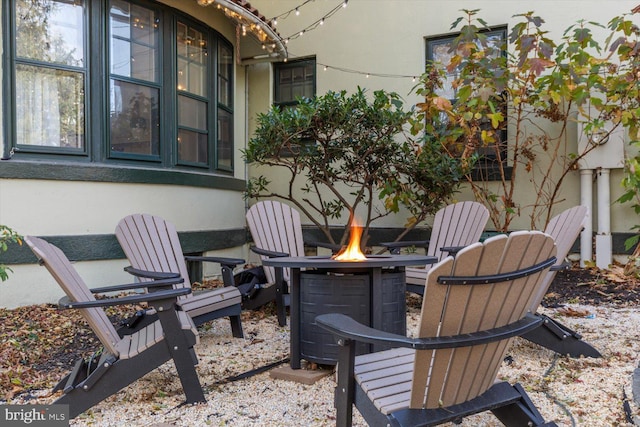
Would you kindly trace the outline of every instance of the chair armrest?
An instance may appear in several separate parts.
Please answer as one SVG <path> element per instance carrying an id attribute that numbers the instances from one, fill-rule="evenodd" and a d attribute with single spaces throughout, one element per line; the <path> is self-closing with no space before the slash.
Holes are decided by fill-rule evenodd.
<path id="1" fill-rule="evenodd" d="M 571 263 L 569 262 L 563 262 L 563 263 L 556 265 L 551 266 L 550 271 L 557 272 L 555 271 L 565 270 L 569 269 L 571 267 Z"/>
<path id="2" fill-rule="evenodd" d="M 104 307 L 120 305 L 137 304 L 144 302 L 151 302 L 160 300 L 175 299 L 179 296 L 185 295 L 191 293 L 191 288 L 180 288 L 178 289 L 173 289 L 163 290 L 151 293 L 133 295 L 116 298 L 112 298 L 90 301 L 73 302 L 67 297 L 63 297 L 59 302 L 59 308 L 68 309 L 79 309 L 95 307 Z"/>
<path id="3" fill-rule="evenodd" d="M 271 251 L 260 248 L 251 245 L 250 250 L 257 254 L 270 257 L 272 258 L 275 257 L 286 257 L 291 256 L 287 253 Z"/>
<path id="4" fill-rule="evenodd" d="M 443 252 L 445 252 L 455 257 L 456 254 L 466 246 L 450 246 L 448 247 L 442 247 L 439 249 Z"/>
<path id="5" fill-rule="evenodd" d="M 211 262 L 220 264 L 228 267 L 233 269 L 238 265 L 243 264 L 246 262 L 244 259 L 223 257 L 199 256 L 184 256 L 185 260 L 189 261 L 198 262 Z"/>
<path id="6" fill-rule="evenodd" d="M 117 285 L 103 287 L 93 288 L 89 290 L 93 293 L 102 293 L 119 291 L 143 288 L 148 288 L 165 287 L 176 284 L 183 283 L 184 279 L 178 275 L 170 278 L 139 282 Z"/>
<path id="7" fill-rule="evenodd" d="M 380 245 L 386 247 L 390 253 L 395 254 L 400 254 L 400 248 L 413 246 L 418 247 L 422 247 L 428 249 L 429 244 L 429 240 L 420 240 L 418 241 L 409 241 L 387 242 L 380 242 Z"/>
<path id="8" fill-rule="evenodd" d="M 386 344 L 395 347 L 404 347 L 418 350 L 452 348 L 465 347 L 497 341 L 521 335 L 539 326 L 544 321 L 541 317 L 529 313 L 522 319 L 505 326 L 473 333 L 449 336 L 426 338 L 411 338 L 374 329 L 364 325 L 343 314 L 332 313 L 320 315 L 315 318 L 317 325 L 340 337 L 352 340 L 374 344 Z"/>
<path id="9" fill-rule="evenodd" d="M 342 245 L 323 242 L 317 242 L 313 241 L 315 242 L 305 242 L 305 245 L 312 247 L 319 247 L 327 249 L 329 249 L 334 253 L 342 249 Z"/>
<path id="10" fill-rule="evenodd" d="M 124 268 L 126 272 L 134 276 L 139 277 L 153 279 L 163 279 L 180 277 L 180 273 L 168 272 L 162 272 L 143 270 L 136 268 L 132 266 L 128 266 Z"/>

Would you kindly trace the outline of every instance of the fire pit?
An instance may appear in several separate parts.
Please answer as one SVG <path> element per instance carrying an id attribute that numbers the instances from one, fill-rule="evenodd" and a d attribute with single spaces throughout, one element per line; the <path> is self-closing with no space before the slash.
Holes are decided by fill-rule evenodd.
<path id="1" fill-rule="evenodd" d="M 337 312 L 345 314 L 364 324 L 384 331 L 401 334 L 406 334 L 406 310 L 404 266 L 422 266 L 436 261 L 436 257 L 417 255 L 388 255 L 386 256 L 368 256 L 364 259 L 343 261 L 321 256 L 272 258 L 263 261 L 264 265 L 291 268 L 291 278 L 290 289 L 291 297 L 290 316 L 291 320 L 290 361 L 292 369 L 299 369 L 302 358 L 312 362 L 323 364 L 335 364 L 337 360 L 337 347 L 332 336 L 316 326 L 315 317 L 320 314 Z M 363 344 L 358 349 L 359 354 L 372 351 L 369 345 Z"/>

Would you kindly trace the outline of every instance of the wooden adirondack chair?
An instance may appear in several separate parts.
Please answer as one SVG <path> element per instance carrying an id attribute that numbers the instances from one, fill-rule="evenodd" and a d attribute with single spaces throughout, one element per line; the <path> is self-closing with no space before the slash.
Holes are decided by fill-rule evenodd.
<path id="1" fill-rule="evenodd" d="M 194 366 L 198 362 L 193 347 L 198 341 L 199 337 L 192 319 L 182 311 L 177 310 L 177 298 L 190 292 L 189 288 L 172 289 L 171 286 L 184 280 L 178 275 L 158 280 L 99 288 L 89 289 L 60 249 L 44 240 L 29 236 L 24 240 L 68 296 L 60 300 L 60 308 L 78 309 L 99 339 L 103 347 L 99 357 L 78 361 L 71 372 L 56 385 L 55 390 L 65 392 L 55 403 L 68 404 L 71 419 L 130 384 L 169 360 L 173 360 L 188 403 L 204 402 L 205 398 Z M 147 302 L 157 310 L 159 319 L 139 331 L 121 338 L 101 307 Z M 135 289 L 143 287 L 160 289 L 146 294 L 96 300 L 93 294 Z"/>
<path id="2" fill-rule="evenodd" d="M 583 224 L 587 215 L 587 208 L 583 206 L 576 206 L 565 211 L 552 218 L 544 232 L 553 237 L 556 243 L 558 260 L 545 277 L 543 283 L 531 304 L 533 313 L 540 304 L 549 287 L 559 270 L 565 267 L 564 261 L 570 250 L 583 228 Z M 522 336 L 524 338 L 563 355 L 568 355 L 574 357 L 586 356 L 591 357 L 602 357 L 599 351 L 587 343 L 581 340 L 581 335 L 553 319 L 541 314 L 536 314 L 545 320 L 539 327 Z"/>
<path id="3" fill-rule="evenodd" d="M 383 332 L 364 326 L 341 314 L 327 314 L 316 317 L 317 324 L 335 334 L 340 346 L 338 364 L 338 382 L 335 393 L 338 426 L 350 426 L 354 403 L 369 425 L 381 426 L 432 425 L 461 420 L 465 416 L 489 410 L 506 426 L 538 426 L 546 423 L 520 385 L 496 381 L 497 374 L 512 337 L 520 335 L 543 322 L 528 311 L 550 267 L 556 262 L 554 240 L 549 236 L 535 230 L 497 236 L 464 248 L 454 257 L 447 257 L 428 271 L 417 339 Z M 355 357 L 356 341 L 392 346 L 397 348 Z"/>
<path id="4" fill-rule="evenodd" d="M 255 246 L 250 247 L 252 251 L 260 255 L 262 259 L 275 257 L 296 256 L 304 256 L 305 252 L 300 215 L 298 211 L 283 203 L 276 201 L 267 200 L 258 202 L 249 208 L 246 218 Z M 264 272 L 267 280 L 254 300 L 245 302 L 245 307 L 250 309 L 261 306 L 267 302 L 275 300 L 279 326 L 286 326 L 286 307 L 289 306 L 288 284 L 290 280 L 290 268 L 277 268 L 264 266 Z M 320 246 L 335 250 L 340 248 L 330 244 L 313 243 L 312 246 Z"/>
<path id="5" fill-rule="evenodd" d="M 183 254 L 177 231 L 174 225 L 159 217 L 146 214 L 134 214 L 125 217 L 117 225 L 115 234 L 132 267 L 129 272 L 136 275 L 138 270 L 155 272 L 150 278 L 158 277 L 158 273 L 179 273 L 185 282 L 175 286 L 191 288 L 191 283 L 188 273 L 186 261 L 212 262 L 221 264 L 224 287 L 216 289 L 189 293 L 178 298 L 181 307 L 194 321 L 198 325 L 222 317 L 230 317 L 233 337 L 243 338 L 241 319 L 241 294 L 233 284 L 233 269 L 239 264 L 245 264 L 243 259 L 220 257 L 187 256 Z M 148 276 L 142 280 L 149 280 Z"/>
<path id="6" fill-rule="evenodd" d="M 438 261 L 472 243 L 478 242 L 489 218 L 489 210 L 479 202 L 465 201 L 449 205 L 439 210 L 434 217 L 430 239 L 426 241 L 405 241 L 381 244 L 390 249 L 392 253 L 398 253 L 401 247 L 413 246 L 418 247 L 425 247 L 427 255 L 436 256 Z M 405 271 L 406 277 L 407 291 L 423 295 L 426 276 L 430 266 L 423 268 L 407 267 Z"/>

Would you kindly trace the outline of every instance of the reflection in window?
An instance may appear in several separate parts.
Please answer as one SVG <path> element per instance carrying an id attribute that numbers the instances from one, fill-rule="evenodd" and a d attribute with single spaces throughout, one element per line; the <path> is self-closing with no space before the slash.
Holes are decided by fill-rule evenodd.
<path id="1" fill-rule="evenodd" d="M 110 40 L 110 70 L 111 74 L 110 85 L 110 151 L 112 156 L 129 155 L 127 154 L 150 156 L 154 159 L 158 158 L 160 150 L 159 88 L 154 83 L 159 81 L 159 67 L 157 63 L 159 46 L 158 33 L 158 19 L 155 11 L 120 0 L 111 0 L 109 16 Z"/>
<path id="2" fill-rule="evenodd" d="M 159 21 L 154 11 L 119 0 L 112 0 L 110 11 L 110 38 L 111 42 L 110 51 L 110 70 L 112 75 L 154 82 L 158 81 L 157 59 L 158 43 L 158 27 Z"/>
<path id="3" fill-rule="evenodd" d="M 195 95 L 206 96 L 206 70 L 208 53 L 206 40 L 202 32 L 189 27 L 189 26 L 179 22 L 178 25 L 177 46 L 178 56 L 178 90 L 182 91 L 186 91 Z"/>
<path id="4" fill-rule="evenodd" d="M 84 103 L 85 83 L 83 2 L 53 1 L 47 2 L 47 7 L 38 7 L 40 2 L 35 0 L 20 0 L 16 2 L 15 15 L 16 52 L 15 79 L 15 122 L 16 144 L 34 147 L 52 147 L 73 149 L 82 151 L 85 147 L 84 137 L 85 133 Z"/>
<path id="5" fill-rule="evenodd" d="M 84 1 L 48 1 L 46 7 L 41 6 L 42 0 L 17 0 L 16 5 L 16 26 L 15 30 L 16 50 L 17 57 L 43 62 L 73 66 L 82 66 L 84 62 L 84 32 L 83 9 Z"/>
<path id="6" fill-rule="evenodd" d="M 218 98 L 217 123 L 218 127 L 216 160 L 218 168 L 226 170 L 232 170 L 233 166 L 233 93 L 233 82 L 232 78 L 233 68 L 233 55 L 231 47 L 228 44 L 218 43 Z"/>
<path id="7" fill-rule="evenodd" d="M 209 116 L 209 99 L 208 52 L 207 41 L 203 32 L 182 22 L 178 22 L 178 28 L 176 40 L 177 57 L 178 103 L 178 160 L 180 164 L 186 164 L 207 165 L 209 161 Z"/>
<path id="8" fill-rule="evenodd" d="M 316 78 L 315 74 L 316 64 L 314 59 L 308 59 L 307 60 L 293 61 L 281 64 L 277 64 L 275 71 L 275 103 L 278 105 L 294 105 L 297 103 L 296 98 L 301 97 L 305 97 L 310 98 L 315 96 L 315 84 Z"/>
<path id="9" fill-rule="evenodd" d="M 149 155 L 157 156 L 159 152 L 159 117 L 158 104 L 159 90 L 135 84 L 115 80 L 111 80 L 110 98 L 111 102 L 110 122 L 111 136 L 111 151 L 116 152 Z"/>

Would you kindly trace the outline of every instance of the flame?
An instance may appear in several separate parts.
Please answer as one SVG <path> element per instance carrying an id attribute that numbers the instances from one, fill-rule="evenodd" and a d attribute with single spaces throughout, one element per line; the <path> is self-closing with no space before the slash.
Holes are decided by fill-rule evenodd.
<path id="1" fill-rule="evenodd" d="M 367 259 L 365 255 L 362 252 L 360 248 L 362 231 L 362 227 L 358 226 L 355 221 L 352 222 L 349 242 L 347 246 L 341 250 L 335 255 L 332 258 L 339 261 L 363 261 Z"/>

